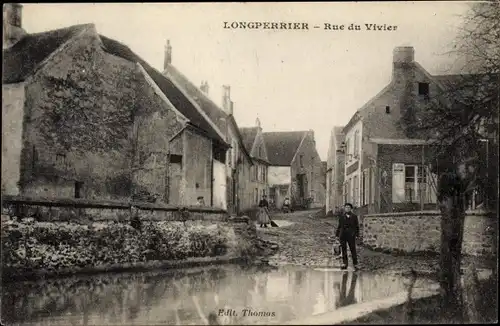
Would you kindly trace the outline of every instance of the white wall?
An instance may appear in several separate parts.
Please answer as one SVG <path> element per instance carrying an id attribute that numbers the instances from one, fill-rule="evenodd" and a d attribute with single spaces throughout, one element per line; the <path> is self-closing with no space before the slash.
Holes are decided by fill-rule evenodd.
<path id="1" fill-rule="evenodd" d="M 213 163 L 213 171 L 214 179 L 213 190 L 214 194 L 213 201 L 213 206 L 218 208 L 227 209 L 226 188 L 227 187 L 226 182 L 226 169 L 225 164 L 214 160 Z"/>
<path id="2" fill-rule="evenodd" d="M 360 120 L 350 128 L 346 135 L 345 142 L 349 148 L 346 148 L 345 162 L 347 163 L 344 167 L 345 182 L 346 184 L 350 179 L 353 184 L 350 191 L 351 193 L 350 200 L 352 204 L 356 203 L 356 206 L 359 206 L 361 202 L 360 194 L 361 184 L 361 175 L 360 171 L 362 164 L 362 138 L 363 136 L 362 121 Z M 357 170 L 349 175 L 347 175 L 347 169 L 358 161 L 358 166 Z M 356 132 L 358 132 L 358 136 L 357 140 L 358 144 L 357 152 L 354 151 L 355 147 L 354 145 Z M 355 189 L 354 184 L 354 176 L 358 176 L 356 182 L 357 186 Z"/>
<path id="3" fill-rule="evenodd" d="M 3 85 L 2 88 L 2 170 L 1 174 L 2 186 L 2 194 L 7 195 L 19 195 L 19 191 L 17 183 L 20 179 L 20 171 L 23 125 L 25 93 L 24 83 L 17 84 Z"/>
<path id="4" fill-rule="evenodd" d="M 289 167 L 270 166 L 268 169 L 268 184 L 271 185 L 283 185 L 290 184 L 291 182 L 291 168 Z"/>

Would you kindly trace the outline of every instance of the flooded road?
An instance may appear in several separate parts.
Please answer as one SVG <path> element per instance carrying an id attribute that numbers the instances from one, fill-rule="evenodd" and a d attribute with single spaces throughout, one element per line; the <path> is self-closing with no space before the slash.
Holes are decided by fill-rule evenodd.
<path id="1" fill-rule="evenodd" d="M 344 271 L 296 266 L 283 266 L 272 268 L 245 267 L 234 265 L 209 267 L 179 271 L 118 274 L 107 274 L 4 284 L 2 294 L 2 320 L 10 325 L 145 325 L 191 325 L 208 324 L 209 313 L 216 313 L 219 324 L 277 324 L 336 310 L 341 307 L 384 298 L 405 291 L 407 280 L 401 276 L 378 273 Z M 425 287 L 428 281 L 422 280 L 417 286 Z"/>

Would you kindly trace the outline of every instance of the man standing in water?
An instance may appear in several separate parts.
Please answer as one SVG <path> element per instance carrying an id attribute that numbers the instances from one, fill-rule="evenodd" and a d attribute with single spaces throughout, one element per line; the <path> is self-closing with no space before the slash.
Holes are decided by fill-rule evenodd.
<path id="1" fill-rule="evenodd" d="M 352 212 L 353 205 L 347 202 L 344 206 L 344 212 L 339 215 L 339 222 L 338 226 L 336 230 L 336 237 L 338 237 L 340 241 L 342 256 L 343 263 L 340 269 L 347 269 L 348 265 L 347 245 L 349 245 L 349 250 L 350 248 L 354 269 L 357 270 L 358 268 L 358 264 L 356 248 L 356 238 L 359 234 L 359 224 L 357 216 Z"/>

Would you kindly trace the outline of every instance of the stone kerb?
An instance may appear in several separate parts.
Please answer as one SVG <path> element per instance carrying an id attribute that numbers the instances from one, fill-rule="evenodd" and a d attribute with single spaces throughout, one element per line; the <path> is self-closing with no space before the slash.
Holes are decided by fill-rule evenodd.
<path id="1" fill-rule="evenodd" d="M 136 210 L 138 218 L 142 220 L 161 221 L 176 221 L 195 220 L 218 221 L 227 221 L 229 216 L 225 210 L 212 207 L 186 206 L 167 205 L 163 204 L 104 200 L 98 200 L 63 198 L 35 198 L 15 196 L 2 196 L 2 215 L 22 217 L 31 217 L 38 221 L 49 222 L 84 222 L 89 220 L 94 221 L 129 221 Z"/>
<path id="2" fill-rule="evenodd" d="M 404 212 L 366 215 L 362 217 L 362 233 L 363 245 L 372 249 L 392 253 L 438 253 L 440 245 L 441 225 L 441 213 L 437 211 L 416 211 L 414 212 Z M 463 247 L 464 254 L 478 256 L 492 256 L 496 254 L 496 219 L 484 212 L 478 211 L 467 211 L 465 217 Z"/>

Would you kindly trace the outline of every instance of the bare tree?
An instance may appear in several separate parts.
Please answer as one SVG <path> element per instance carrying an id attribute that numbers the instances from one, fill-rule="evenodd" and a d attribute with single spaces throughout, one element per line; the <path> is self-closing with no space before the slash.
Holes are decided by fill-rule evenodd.
<path id="1" fill-rule="evenodd" d="M 441 243 L 440 280 L 444 301 L 450 308 L 461 304 L 460 277 L 461 255 L 464 220 L 467 203 L 475 191 L 482 193 L 488 210 L 497 210 L 498 186 L 498 126 L 500 51 L 500 6 L 498 1 L 473 3 L 465 17 L 461 32 L 456 42 L 454 51 L 460 58 L 464 65 L 458 75 L 451 76 L 441 83 L 441 91 L 428 100 L 428 104 L 416 123 L 416 129 L 433 139 L 436 159 L 432 172 L 439 174 L 438 201 L 442 216 L 441 225 Z M 462 310 L 448 309 L 455 312 Z"/>

